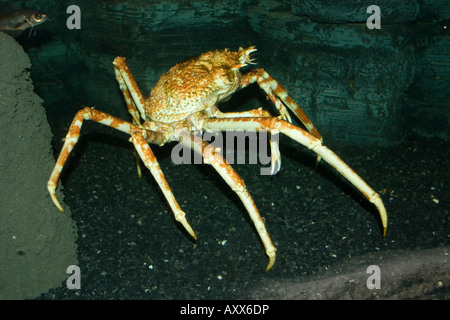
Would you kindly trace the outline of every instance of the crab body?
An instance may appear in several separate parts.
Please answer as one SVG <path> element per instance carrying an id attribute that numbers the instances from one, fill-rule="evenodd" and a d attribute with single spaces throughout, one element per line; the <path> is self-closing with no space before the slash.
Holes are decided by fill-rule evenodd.
<path id="1" fill-rule="evenodd" d="M 166 123 L 178 122 L 186 119 L 189 115 L 209 108 L 224 100 L 241 87 L 241 80 L 242 76 L 239 69 L 251 62 L 249 55 L 256 50 L 252 47 L 247 49 L 235 52 L 227 50 L 217 50 L 204 53 L 198 57 L 189 59 L 174 66 L 166 73 L 161 76 L 159 80 L 151 91 L 150 96 L 145 103 L 145 113 L 149 119 Z"/>

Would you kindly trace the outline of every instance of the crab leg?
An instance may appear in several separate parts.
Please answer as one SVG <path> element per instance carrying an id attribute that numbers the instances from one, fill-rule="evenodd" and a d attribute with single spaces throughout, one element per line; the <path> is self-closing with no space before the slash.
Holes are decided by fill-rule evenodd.
<path id="1" fill-rule="evenodd" d="M 128 66 L 124 57 L 116 57 L 113 62 L 114 67 L 117 80 L 124 96 L 127 106 L 129 112 L 132 116 L 136 123 L 139 124 L 139 118 L 137 115 L 136 108 L 139 110 L 140 116 L 143 120 L 146 120 L 146 117 L 144 109 L 144 98 Z"/>
<path id="2" fill-rule="evenodd" d="M 154 155 L 145 139 L 153 142 L 157 144 L 161 144 L 167 141 L 167 137 L 159 133 L 144 129 L 140 129 L 137 125 L 133 124 L 92 108 L 87 107 L 77 112 L 72 122 L 66 136 L 65 141 L 47 184 L 47 188 L 54 203 L 58 209 L 64 212 L 64 210 L 56 197 L 55 189 L 58 184 L 59 177 L 70 153 L 77 142 L 80 135 L 80 131 L 84 120 L 91 120 L 108 126 L 129 134 L 134 145 L 139 155 L 149 169 L 162 191 L 174 213 L 176 220 L 180 222 L 193 238 L 196 238 L 195 234 L 185 217 L 185 213 L 181 210 L 168 184 Z"/>
<path id="3" fill-rule="evenodd" d="M 64 141 L 65 141 L 63 146 L 47 184 L 47 188 L 54 203 L 62 212 L 65 212 L 57 199 L 55 191 L 63 167 L 69 155 L 79 138 L 81 127 L 84 120 L 92 120 L 130 134 L 132 130 L 139 130 L 139 128 L 135 125 L 92 108 L 87 107 L 79 111 L 78 111 L 73 120 Z"/>
<path id="4" fill-rule="evenodd" d="M 236 112 L 229 112 L 223 113 L 215 106 L 210 107 L 211 117 L 216 118 L 230 118 L 253 117 L 265 117 L 270 118 L 273 116 L 269 112 L 260 108 L 246 111 Z M 281 166 L 281 155 L 279 149 L 278 143 L 269 138 L 269 142 L 271 149 L 271 174 L 274 175 L 280 170 Z M 279 132 L 273 129 L 270 133 L 273 135 Z"/>
<path id="5" fill-rule="evenodd" d="M 204 141 L 199 137 L 191 135 L 188 130 L 180 130 L 176 132 L 175 137 L 184 145 L 201 154 L 207 163 L 210 163 L 213 167 L 221 176 L 224 180 L 238 196 L 241 200 L 245 207 L 262 241 L 269 259 L 266 271 L 270 270 L 274 266 L 276 255 L 276 249 L 271 240 L 264 223 L 252 198 L 247 189 L 243 180 L 225 159 L 218 153 L 216 153 L 213 146 Z"/>
<path id="6" fill-rule="evenodd" d="M 251 117 L 272 117 L 272 115 L 266 110 L 261 109 L 263 108 L 254 109 L 246 111 L 232 112 L 225 112 L 227 113 L 222 112 L 215 106 L 211 106 L 210 109 L 211 115 L 209 115 L 213 118 L 230 118 Z"/>
<path id="7" fill-rule="evenodd" d="M 150 171 L 152 175 L 157 182 L 161 189 L 173 212 L 176 220 L 180 222 L 189 234 L 195 239 L 197 239 L 195 233 L 187 221 L 185 217 L 185 212 L 182 211 L 179 205 L 172 192 L 170 187 L 167 182 L 159 164 L 150 147 L 147 142 L 139 131 L 137 131 L 132 134 L 131 140 L 144 164 Z"/>
<path id="8" fill-rule="evenodd" d="M 321 136 L 311 121 L 301 108 L 288 93 L 288 91 L 277 81 L 263 69 L 255 69 L 245 74 L 242 80 L 242 88 L 243 88 L 255 82 L 257 82 L 260 88 L 265 91 L 280 113 L 284 120 L 292 122 L 289 114 L 286 109 L 285 105 L 290 109 L 305 126 L 308 131 L 318 139 L 322 140 Z"/>
<path id="9" fill-rule="evenodd" d="M 238 127 L 242 129 L 255 130 L 267 129 L 268 130 L 277 130 L 310 149 L 321 157 L 338 171 L 343 176 L 349 181 L 372 203 L 376 206 L 379 212 L 383 227 L 383 237 L 386 233 L 388 217 L 384 205 L 379 195 L 342 160 L 332 151 L 322 144 L 321 140 L 304 130 L 284 120 L 277 118 L 237 118 L 233 119 L 205 119 L 203 129 L 218 130 L 222 131 L 226 129 Z"/>
<path id="10" fill-rule="evenodd" d="M 141 93 L 132 74 L 129 69 L 126 63 L 126 59 L 122 57 L 117 57 L 113 62 L 116 79 L 118 81 L 120 90 L 121 90 L 125 100 L 127 107 L 128 111 L 132 117 L 134 124 L 141 125 L 140 118 L 142 117 L 145 121 L 145 114 L 143 106 L 143 98 Z M 136 153 L 136 149 L 134 153 L 136 158 L 136 168 L 139 179 L 142 177 L 142 172 L 139 157 Z M 134 99 L 130 93 L 130 85 L 134 94 Z M 137 106 L 140 106 L 138 111 Z"/>
<path id="11" fill-rule="evenodd" d="M 140 115 L 135 103 L 132 98 L 126 84 L 124 79 L 118 67 L 115 67 L 114 70 L 115 70 L 116 78 L 119 84 L 119 88 L 120 88 L 124 97 L 124 99 L 126 103 L 128 112 L 129 112 L 132 117 L 134 123 L 138 125 L 141 125 L 140 119 Z"/>
<path id="12" fill-rule="evenodd" d="M 182 224 L 192 237 L 196 238 L 195 234 L 185 218 L 185 214 L 180 208 L 166 180 L 156 159 L 146 141 L 146 139 L 157 144 L 162 144 L 168 140 L 168 137 L 163 134 L 140 128 L 138 126 L 92 108 L 87 107 L 77 112 L 66 136 L 65 141 L 49 180 L 47 184 L 47 188 L 54 203 L 63 213 L 64 211 L 56 196 L 55 190 L 63 167 L 70 153 L 77 142 L 79 137 L 81 128 L 84 120 L 91 120 L 115 128 L 132 136 L 131 139 L 139 155 L 157 182 L 170 205 L 174 213 L 176 220 L 182 223 Z"/>
<path id="13" fill-rule="evenodd" d="M 321 141 L 323 141 L 322 137 L 311 121 L 301 108 L 288 93 L 288 91 L 277 81 L 263 69 L 255 69 L 245 74 L 242 80 L 242 88 L 252 83 L 257 82 L 260 88 L 265 91 L 280 113 L 283 119 L 292 123 L 289 113 L 286 108 L 285 105 L 292 111 L 303 124 L 310 133 Z M 321 159 L 320 155 L 318 153 L 316 161 L 316 167 Z"/>
<path id="14" fill-rule="evenodd" d="M 78 111 L 73 120 L 64 141 L 65 141 L 55 165 L 47 185 L 48 190 L 55 205 L 63 212 L 65 212 L 56 197 L 55 191 L 60 175 L 65 163 L 67 160 L 70 153 L 73 149 L 79 138 L 81 128 L 84 120 L 91 120 L 114 128 L 131 135 L 133 130 L 141 130 L 138 126 L 89 107 L 83 109 Z M 158 136 L 156 133 L 148 132 L 157 140 Z"/>

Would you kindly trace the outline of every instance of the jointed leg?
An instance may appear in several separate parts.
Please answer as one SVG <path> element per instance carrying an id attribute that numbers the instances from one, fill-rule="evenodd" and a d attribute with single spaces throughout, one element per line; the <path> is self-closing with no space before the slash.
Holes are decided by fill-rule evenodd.
<path id="1" fill-rule="evenodd" d="M 124 79 L 123 78 L 120 71 L 117 67 L 113 68 L 115 69 L 116 78 L 119 84 L 119 88 L 120 88 L 124 97 L 124 99 L 126 103 L 128 112 L 129 112 L 132 117 L 133 121 L 134 124 L 141 125 L 140 116 L 140 115 L 136 106 L 131 96 Z"/>
<path id="2" fill-rule="evenodd" d="M 213 118 L 224 118 L 222 119 L 231 118 L 256 117 L 262 117 L 271 118 L 272 116 L 269 112 L 260 108 L 247 111 L 237 112 L 228 112 L 224 113 L 220 111 L 217 107 L 213 106 L 210 108 L 210 112 L 209 116 Z M 281 166 L 281 155 L 279 150 L 278 141 L 274 141 L 269 138 L 269 142 L 271 150 L 271 175 L 275 174 L 280 170 Z M 239 125 L 235 126 L 231 125 L 227 128 L 222 130 L 238 129 L 242 129 Z M 274 135 L 280 133 L 276 130 L 271 130 L 269 134 Z"/>
<path id="3" fill-rule="evenodd" d="M 254 69 L 244 75 L 242 82 L 244 87 L 255 82 L 257 82 L 261 89 L 263 89 L 279 111 L 284 120 L 291 122 L 290 115 L 286 109 L 285 105 L 292 111 L 305 126 L 308 131 L 318 139 L 322 140 L 321 136 L 310 120 L 300 107 L 288 93 L 287 90 L 263 69 Z"/>
<path id="4" fill-rule="evenodd" d="M 47 185 L 48 190 L 55 205 L 63 212 L 63 208 L 57 200 L 55 190 L 63 167 L 69 155 L 79 138 L 81 128 L 84 120 L 91 120 L 114 128 L 130 135 L 135 131 L 142 131 L 145 133 L 147 140 L 160 144 L 168 138 L 158 133 L 147 130 L 141 129 L 136 125 L 92 108 L 87 107 L 79 111 L 78 111 L 74 118 L 66 136 L 64 144 L 55 165 Z"/>
<path id="5" fill-rule="evenodd" d="M 132 74 L 127 66 L 125 58 L 121 57 L 117 57 L 113 62 L 116 78 L 118 82 L 126 103 L 128 111 L 132 117 L 134 124 L 141 125 L 140 117 L 145 120 L 145 114 L 143 104 L 143 97 Z M 142 175 L 142 173 L 139 158 L 135 150 L 136 163 L 136 167 L 139 179 Z M 134 93 L 132 97 L 131 91 Z"/>
<path id="6" fill-rule="evenodd" d="M 150 171 L 152 175 L 157 182 L 170 206 L 174 214 L 176 220 L 180 222 L 183 226 L 194 239 L 196 239 L 195 233 L 187 221 L 185 217 L 185 213 L 181 209 L 171 190 L 157 161 L 150 147 L 147 142 L 139 131 L 136 131 L 132 136 L 131 140 L 134 145 L 137 152 L 145 165 Z"/>
<path id="7" fill-rule="evenodd" d="M 129 113 L 130 113 L 137 124 L 140 124 L 139 118 L 136 109 L 137 108 L 139 112 L 140 117 L 144 120 L 146 120 L 146 117 L 144 109 L 144 98 L 129 68 L 124 57 L 116 57 L 113 63 L 115 70 L 116 77 L 125 99 Z"/>
<path id="8" fill-rule="evenodd" d="M 259 130 L 263 129 L 272 130 L 277 129 L 284 134 L 310 149 L 320 156 L 356 187 L 366 198 L 376 206 L 379 212 L 383 226 L 383 234 L 386 234 L 387 224 L 387 214 L 383 203 L 379 195 L 363 180 L 342 160 L 332 151 L 322 144 L 321 140 L 315 137 L 306 131 L 299 128 L 284 120 L 276 118 L 236 118 L 234 119 L 205 119 L 204 124 L 204 129 L 217 130 L 223 130 L 231 125 L 235 126 L 240 125 L 241 128 L 251 130 Z"/>
<path id="9" fill-rule="evenodd" d="M 230 118 L 251 117 L 272 117 L 272 115 L 266 110 L 261 109 L 263 108 L 254 109 L 246 111 L 234 112 L 221 112 L 216 106 L 212 106 L 211 108 L 210 106 L 210 114 L 208 114 L 209 117 L 216 118 Z"/>
<path id="10" fill-rule="evenodd" d="M 310 133 L 321 141 L 323 141 L 322 137 L 306 114 L 288 93 L 288 91 L 269 74 L 263 69 L 255 69 L 245 74 L 245 75 L 242 81 L 244 87 L 252 83 L 257 82 L 261 89 L 263 89 L 279 111 L 283 119 L 289 122 L 292 122 L 288 111 L 285 106 L 286 105 L 297 117 L 303 124 Z M 320 162 L 321 157 L 317 154 L 316 165 Z"/>
<path id="11" fill-rule="evenodd" d="M 239 197 L 244 205 L 262 241 L 269 259 L 269 262 L 266 271 L 270 270 L 275 263 L 276 253 L 276 249 L 273 244 L 267 231 L 264 223 L 253 200 L 246 187 L 244 182 L 236 172 L 225 160 L 221 155 L 215 152 L 213 147 L 198 137 L 192 135 L 186 130 L 179 130 L 175 137 L 184 145 L 201 154 L 204 158 L 206 162 L 211 164 L 224 180 Z"/>
<path id="12" fill-rule="evenodd" d="M 65 212 L 57 199 L 55 191 L 62 169 L 69 155 L 79 138 L 81 128 L 84 120 L 91 120 L 114 128 L 131 135 L 131 139 L 139 155 L 146 166 L 150 171 L 160 187 L 174 213 L 176 220 L 181 222 L 182 224 L 192 237 L 196 238 L 195 234 L 185 218 L 185 214 L 180 208 L 165 178 L 157 161 L 146 140 L 150 141 L 160 145 L 167 141 L 168 137 L 162 134 L 139 128 L 136 124 L 133 124 L 92 108 L 87 107 L 78 111 L 74 118 L 66 136 L 65 141 L 49 180 L 47 184 L 47 188 L 54 203 L 62 212 Z"/>
<path id="13" fill-rule="evenodd" d="M 131 131 L 140 128 L 133 124 L 99 111 L 92 108 L 87 107 L 79 111 L 78 111 L 74 118 L 66 136 L 65 141 L 50 178 L 47 184 L 48 190 L 55 205 L 63 212 L 65 212 L 57 199 L 55 191 L 59 178 L 60 174 L 67 159 L 70 153 L 77 142 L 79 137 L 82 124 L 84 120 L 92 120 L 117 129 L 126 133 L 131 134 Z"/>

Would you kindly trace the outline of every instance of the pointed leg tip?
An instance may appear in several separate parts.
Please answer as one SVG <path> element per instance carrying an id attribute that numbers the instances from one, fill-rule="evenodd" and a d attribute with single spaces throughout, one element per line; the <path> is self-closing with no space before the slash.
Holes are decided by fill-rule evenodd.
<path id="1" fill-rule="evenodd" d="M 191 237 L 195 240 L 197 240 L 197 237 L 194 231 L 190 228 L 189 229 L 185 227 L 186 231 L 188 232 Z"/>
<path id="2" fill-rule="evenodd" d="M 266 272 L 270 270 L 273 266 L 275 262 L 275 259 L 271 260 L 269 260 L 269 262 L 265 270 Z"/>
<path id="3" fill-rule="evenodd" d="M 269 254 L 268 253 L 269 259 L 269 261 L 265 271 L 267 272 L 268 271 L 274 266 L 276 258 L 275 251 L 274 251 Z"/>
<path id="4" fill-rule="evenodd" d="M 56 205 L 61 212 L 64 213 L 65 212 L 63 208 L 59 203 L 59 201 L 57 205 Z"/>
<path id="5" fill-rule="evenodd" d="M 276 174 L 280 171 L 281 167 L 281 161 L 282 160 L 279 159 L 275 160 L 275 162 L 276 163 L 272 162 L 271 169 L 271 175 L 275 175 Z"/>
<path id="6" fill-rule="evenodd" d="M 368 198 L 376 207 L 379 213 L 380 218 L 383 229 L 383 237 L 385 237 L 387 231 L 388 221 L 388 216 L 385 207 L 381 198 L 379 194 L 375 192 L 374 193 L 374 194 Z"/>
<path id="7" fill-rule="evenodd" d="M 50 195 L 53 202 L 56 207 L 63 213 L 64 213 L 64 209 L 63 208 L 59 202 L 54 191 L 55 190 L 50 190 Z"/>
<path id="8" fill-rule="evenodd" d="M 197 240 L 197 237 L 194 231 L 187 221 L 188 220 L 182 219 L 184 220 L 180 220 L 180 222 L 188 233 L 196 240 Z"/>

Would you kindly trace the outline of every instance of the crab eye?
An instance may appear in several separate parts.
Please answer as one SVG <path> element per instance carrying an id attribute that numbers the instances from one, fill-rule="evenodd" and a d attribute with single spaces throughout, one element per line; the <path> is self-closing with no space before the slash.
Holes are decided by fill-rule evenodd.
<path id="1" fill-rule="evenodd" d="M 222 83 L 226 85 L 228 85 L 234 82 L 235 78 L 235 74 L 230 70 L 232 69 L 225 69 L 224 67 L 224 69 L 217 73 L 217 79 Z"/>

